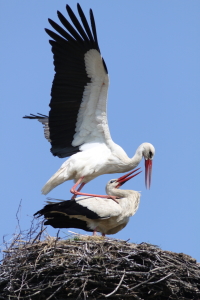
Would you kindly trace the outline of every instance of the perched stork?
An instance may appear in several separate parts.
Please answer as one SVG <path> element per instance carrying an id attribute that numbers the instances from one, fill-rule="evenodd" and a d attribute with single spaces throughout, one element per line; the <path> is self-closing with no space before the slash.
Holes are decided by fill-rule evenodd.
<path id="1" fill-rule="evenodd" d="M 129 218 L 135 214 L 139 206 L 140 198 L 140 193 L 132 190 L 121 190 L 118 188 L 124 184 L 124 183 L 140 173 L 140 172 L 131 176 L 130 175 L 137 171 L 135 170 L 117 179 L 113 179 L 108 182 L 106 186 L 106 193 L 109 195 L 115 195 L 118 199 L 119 204 L 116 203 L 109 198 L 87 197 L 80 197 L 71 200 L 48 204 L 43 209 L 38 211 L 34 215 L 44 216 L 46 220 L 44 225 L 50 225 L 55 228 L 77 228 L 92 232 L 94 236 L 97 232 L 101 232 L 104 237 L 107 234 L 115 234 L 124 228 L 129 221 Z"/>
<path id="2" fill-rule="evenodd" d="M 83 12 L 79 4 L 77 6 L 81 22 L 77 18 L 69 6 L 67 4 L 66 9 L 71 20 L 72 24 L 58 11 L 58 17 L 64 27 L 64 29 L 49 18 L 49 23 L 58 33 L 45 29 L 48 34 L 52 39 L 50 42 L 54 56 L 55 73 L 51 93 L 50 109 L 49 116 L 41 115 L 42 114 L 26 116 L 23 118 L 38 119 L 44 126 L 45 136 L 51 144 L 51 151 L 53 155 L 62 158 L 71 156 L 49 180 L 42 189 L 42 193 L 46 195 L 54 188 L 59 185 L 68 180 L 74 180 L 75 184 L 70 191 L 75 195 L 92 195 L 79 192 L 85 184 L 100 175 L 105 174 L 120 173 L 130 171 L 136 167 L 144 156 L 145 162 L 145 175 L 146 187 L 150 189 L 152 166 L 152 162 L 155 152 L 154 146 L 148 143 L 144 143 L 139 146 L 132 158 L 129 158 L 123 149 L 112 141 L 108 125 L 106 110 L 109 79 L 106 65 L 101 55 L 98 43 L 94 18 L 92 10 L 90 8 L 90 16 L 91 26 L 89 25 Z"/>

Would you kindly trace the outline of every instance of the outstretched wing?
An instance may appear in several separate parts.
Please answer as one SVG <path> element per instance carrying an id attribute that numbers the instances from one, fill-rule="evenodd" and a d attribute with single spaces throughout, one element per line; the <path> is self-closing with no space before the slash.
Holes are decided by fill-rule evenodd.
<path id="1" fill-rule="evenodd" d="M 91 26 L 89 25 L 83 12 L 79 4 L 77 6 L 81 22 L 77 18 L 69 6 L 67 4 L 66 9 L 71 20 L 72 24 L 58 11 L 58 16 L 64 28 L 49 19 L 51 26 L 55 29 L 56 33 L 48 29 L 45 30 L 51 38 L 50 42 L 54 56 L 55 76 L 52 84 L 49 118 L 49 128 L 51 144 L 52 146 L 51 151 L 55 156 L 62 157 L 66 157 L 84 149 L 85 144 L 92 146 L 100 142 L 105 142 L 105 138 L 110 138 L 110 135 L 107 122 L 106 107 L 108 86 L 109 82 L 106 66 L 99 49 L 94 18 L 92 10 L 90 10 L 90 18 Z"/>

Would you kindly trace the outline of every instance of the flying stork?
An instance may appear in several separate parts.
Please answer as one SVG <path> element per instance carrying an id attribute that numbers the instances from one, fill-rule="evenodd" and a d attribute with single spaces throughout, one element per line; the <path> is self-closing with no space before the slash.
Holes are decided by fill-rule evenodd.
<path id="1" fill-rule="evenodd" d="M 46 195 L 54 188 L 59 185 L 68 180 L 74 180 L 75 184 L 70 190 L 74 195 L 92 195 L 79 192 L 85 184 L 100 175 L 105 174 L 120 173 L 130 171 L 136 167 L 144 156 L 145 162 L 145 177 L 146 187 L 150 189 L 152 168 L 152 160 L 155 153 L 155 149 L 153 145 L 149 143 L 143 143 L 137 149 L 133 157 L 129 158 L 123 149 L 112 140 L 109 130 L 106 111 L 109 80 L 107 68 L 104 60 L 101 55 L 98 43 L 95 22 L 92 10 L 90 8 L 90 20 L 91 24 L 89 25 L 83 12 L 79 4 L 77 4 L 78 12 L 81 22 L 77 18 L 71 8 L 67 4 L 66 9 L 71 20 L 72 24 L 58 11 L 58 17 L 64 28 L 59 25 L 50 19 L 49 22 L 56 32 L 46 29 L 47 34 L 51 37 L 50 43 L 54 58 L 55 74 L 52 86 L 49 116 L 39 114 L 27 116 L 23 118 L 36 119 L 44 125 L 45 136 L 51 144 L 51 151 L 53 155 L 62 158 L 70 156 L 70 158 L 63 163 L 60 168 L 48 181 L 42 189 L 42 193 Z"/>
<path id="2" fill-rule="evenodd" d="M 108 198 L 90 197 L 80 197 L 66 201 L 62 201 L 57 203 L 52 203 L 48 204 L 42 209 L 35 213 L 34 216 L 43 216 L 46 220 L 44 224 L 46 225 L 50 225 L 55 228 L 73 228 L 84 229 L 82 230 L 93 232 L 93 235 L 96 235 L 96 232 L 101 232 L 103 236 L 117 233 L 125 227 L 129 221 L 129 218 L 135 214 L 139 206 L 140 198 L 140 193 L 132 190 L 120 190 L 119 187 L 132 178 L 140 173 L 139 172 L 131 176 L 129 176 L 139 169 L 137 169 L 117 179 L 113 179 L 108 182 L 106 186 L 106 193 L 109 195 L 115 195 L 118 199 L 119 204 Z"/>

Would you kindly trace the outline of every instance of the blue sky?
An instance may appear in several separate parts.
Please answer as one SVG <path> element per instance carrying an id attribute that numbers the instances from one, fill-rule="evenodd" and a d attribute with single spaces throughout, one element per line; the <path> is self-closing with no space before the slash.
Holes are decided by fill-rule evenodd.
<path id="1" fill-rule="evenodd" d="M 112 1 L 79 1 L 88 19 L 89 8 L 93 8 L 101 52 L 106 62 L 110 77 L 108 109 L 108 120 L 113 140 L 124 148 L 129 156 L 133 156 L 137 147 L 143 142 L 150 142 L 157 148 L 153 164 L 153 177 L 151 191 L 146 191 L 144 183 L 144 172 L 122 187 L 142 192 L 139 210 L 131 219 L 126 228 L 113 237 L 137 243 L 146 242 L 158 245 L 164 250 L 187 253 L 200 261 L 200 241 L 199 237 L 200 223 L 200 199 L 199 195 L 200 161 L 199 127 L 200 93 L 199 85 L 200 79 L 200 20 L 199 16 L 200 4 L 199 0 L 137 1 L 120 0 Z M 54 73 L 52 54 L 44 28 L 50 28 L 48 17 L 58 22 L 56 11 L 60 11 L 66 16 L 65 6 L 67 2 L 76 12 L 76 1 L 37 1 L 1 1 L 0 20 L 0 41 L 1 87 L 0 91 L 1 105 L 0 133 L 1 147 L 1 184 L 0 237 L 9 240 L 17 226 L 16 214 L 21 198 L 22 206 L 19 216 L 22 230 L 29 229 L 33 214 L 45 204 L 46 196 L 41 195 L 41 188 L 65 160 L 51 156 L 49 143 L 44 139 L 42 126 L 39 122 L 22 119 L 24 115 L 38 112 L 46 115 L 49 111 L 50 91 Z M 104 175 L 89 183 L 83 191 L 93 193 L 104 193 L 107 181 L 120 175 Z M 66 200 L 71 197 L 69 190 L 72 185 L 71 180 L 54 189 L 48 196 Z M 57 231 L 48 227 L 49 234 L 56 235 Z M 144 161 L 140 165 L 144 171 Z M 67 229 L 61 231 L 67 233 Z"/>

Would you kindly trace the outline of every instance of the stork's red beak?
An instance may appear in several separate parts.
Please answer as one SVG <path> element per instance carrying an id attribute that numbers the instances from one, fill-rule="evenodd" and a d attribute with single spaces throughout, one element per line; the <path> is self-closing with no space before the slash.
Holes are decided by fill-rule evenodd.
<path id="1" fill-rule="evenodd" d="M 117 179 L 118 185 L 115 187 L 118 188 L 124 184 L 126 182 L 132 178 L 136 176 L 142 172 L 142 171 L 139 172 L 131 176 L 128 176 L 134 173 L 140 169 L 141 168 L 139 168 L 135 170 L 130 172 L 125 175 L 124 175 L 121 177 Z"/>
<path id="2" fill-rule="evenodd" d="M 150 189 L 151 182 L 152 172 L 152 160 L 150 159 L 146 159 L 145 162 L 145 180 L 146 188 L 149 189 Z"/>

